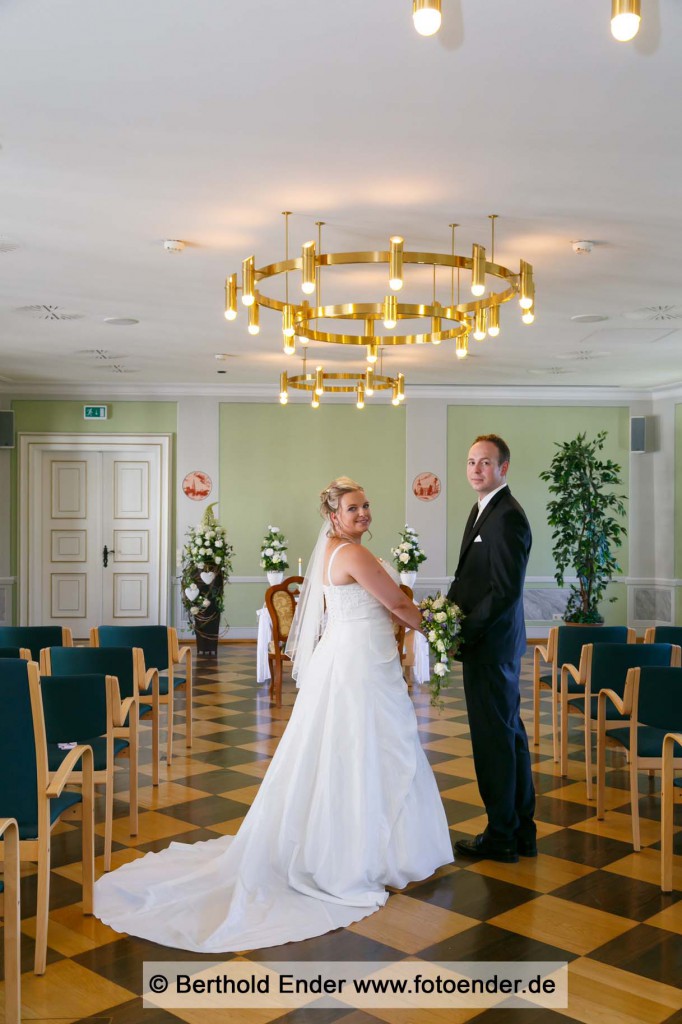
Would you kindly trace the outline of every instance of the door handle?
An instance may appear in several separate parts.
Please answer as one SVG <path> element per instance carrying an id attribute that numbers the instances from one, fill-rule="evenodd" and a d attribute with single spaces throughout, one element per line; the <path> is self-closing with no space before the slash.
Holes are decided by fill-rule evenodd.
<path id="1" fill-rule="evenodd" d="M 111 555 L 115 553 L 114 549 L 109 549 L 105 543 L 103 550 L 103 567 L 107 568 L 108 564 L 108 559 L 109 555 Z"/>

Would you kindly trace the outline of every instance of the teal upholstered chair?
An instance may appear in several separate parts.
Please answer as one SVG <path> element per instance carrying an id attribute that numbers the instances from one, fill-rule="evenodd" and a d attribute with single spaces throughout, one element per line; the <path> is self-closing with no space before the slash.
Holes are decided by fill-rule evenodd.
<path id="1" fill-rule="evenodd" d="M 93 756 L 90 747 L 76 746 L 67 753 L 57 772 L 49 772 L 40 680 L 37 663 L 7 659 L 0 662 L 0 690 L 3 712 L 0 718 L 0 818 L 11 817 L 18 821 L 20 859 L 37 862 L 37 892 L 35 974 L 44 974 L 46 962 L 49 898 L 51 830 L 60 818 L 82 817 L 83 912 L 91 915 L 93 906 L 94 862 L 94 813 Z M 71 774 L 82 763 L 80 790 L 65 790 Z"/>
<path id="2" fill-rule="evenodd" d="M 644 643 L 667 643 L 682 647 L 682 626 L 654 626 L 646 629 L 644 639 Z"/>
<path id="3" fill-rule="evenodd" d="M 15 659 L 32 660 L 30 651 L 28 648 L 14 647 L 0 647 L 0 659 L 10 658 Z"/>
<path id="4" fill-rule="evenodd" d="M 567 723 L 569 710 L 583 714 L 586 788 L 588 799 L 593 797 L 592 756 L 592 731 L 596 730 L 598 722 L 598 695 L 600 690 L 609 689 L 621 699 L 624 694 L 628 670 L 636 667 L 657 666 L 662 667 L 679 665 L 680 648 L 667 644 L 614 644 L 594 643 L 583 646 L 578 672 L 573 665 L 563 665 L 562 670 L 562 717 L 561 721 L 562 737 L 562 775 L 567 775 Z M 614 709 L 607 720 L 607 731 L 624 723 L 628 719 L 624 713 Z M 570 673 L 581 690 L 577 693 L 567 693 L 567 678 Z"/>
<path id="5" fill-rule="evenodd" d="M 674 778 L 674 770 L 675 750 L 676 746 L 682 747 L 682 731 L 668 733 L 664 738 L 663 751 L 661 813 L 661 889 L 665 892 L 672 891 L 673 822 L 674 804 L 678 802 L 682 803 L 682 777 Z"/>
<path id="6" fill-rule="evenodd" d="M 192 656 L 190 646 L 180 648 L 176 629 L 168 626 L 135 626 L 129 627 L 104 625 L 90 629 L 90 642 L 92 647 L 114 647 L 118 646 L 140 648 L 143 652 L 146 669 L 154 668 L 158 670 L 160 703 L 167 706 L 167 763 L 171 765 L 174 721 L 174 698 L 176 689 L 185 691 L 186 716 L 186 747 L 190 748 L 192 744 Z M 178 666 L 182 666 L 180 673 L 176 670 Z"/>
<path id="7" fill-rule="evenodd" d="M 145 670 L 142 651 L 137 648 L 105 648 L 79 647 L 75 648 L 49 648 L 41 652 L 41 673 L 45 675 L 82 675 L 94 674 L 115 676 L 118 682 L 121 699 L 135 698 L 139 718 L 152 714 L 152 778 L 154 786 L 159 784 L 159 673 L 154 669 Z"/>
<path id="8" fill-rule="evenodd" d="M 609 745 L 616 745 L 626 752 L 629 763 L 633 849 L 640 851 L 638 771 L 663 770 L 663 739 L 669 730 L 682 730 L 682 668 L 648 666 L 629 669 L 622 697 L 608 689 L 601 689 L 598 696 L 597 780 L 597 817 L 602 820 L 605 816 L 606 732 L 607 703 L 611 703 L 622 714 L 628 718 L 628 726 L 608 730 Z M 682 757 L 674 762 L 674 767 L 682 768 Z"/>
<path id="9" fill-rule="evenodd" d="M 59 626 L 5 626 L 0 628 L 0 647 L 11 647 L 28 648 L 31 653 L 31 660 L 39 662 L 40 651 L 46 647 L 73 647 L 73 638 L 71 629 Z"/>
<path id="10" fill-rule="evenodd" d="M 20 1024 L 20 977 L 21 973 L 20 954 L 20 887 L 19 834 L 16 820 L 3 817 L 0 821 L 0 837 L 3 841 L 0 847 L 4 878 L 0 880 L 0 913 L 4 922 L 4 932 L 5 1024 Z"/>
<path id="11" fill-rule="evenodd" d="M 94 784 L 105 786 L 105 834 L 104 871 L 111 870 L 115 757 L 120 755 L 129 758 L 129 796 L 130 834 L 136 836 L 138 825 L 138 712 L 136 696 L 131 696 L 122 701 L 117 677 L 110 675 L 89 674 L 42 676 L 41 683 L 45 720 L 49 769 L 56 772 L 66 755 L 64 744 L 74 742 L 91 747 L 93 752 Z"/>
<path id="12" fill-rule="evenodd" d="M 562 666 L 566 664 L 579 665 L 582 648 L 586 643 L 634 643 L 636 638 L 635 631 L 626 627 L 609 627 L 577 624 L 569 626 L 555 626 L 550 629 L 546 645 L 536 645 L 534 649 L 534 684 L 533 688 L 534 730 L 534 745 L 539 746 L 540 697 L 542 688 L 551 690 L 553 753 L 555 762 L 559 762 L 559 736 L 558 711 L 560 704 L 559 680 Z M 567 684 L 568 692 L 578 692 L 576 683 L 567 674 Z M 541 660 L 549 665 L 551 670 L 542 673 Z"/>

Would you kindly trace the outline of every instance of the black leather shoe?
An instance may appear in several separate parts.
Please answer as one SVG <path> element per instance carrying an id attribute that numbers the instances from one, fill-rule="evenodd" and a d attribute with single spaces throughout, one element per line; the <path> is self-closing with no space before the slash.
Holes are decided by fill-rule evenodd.
<path id="1" fill-rule="evenodd" d="M 537 844 L 535 839 L 524 839 L 517 836 L 517 849 L 519 854 L 524 857 L 537 857 L 538 853 Z"/>
<path id="2" fill-rule="evenodd" d="M 470 857 L 490 859 L 501 862 L 510 863 L 516 863 L 519 859 L 515 844 L 503 845 L 492 844 L 483 833 L 472 839 L 458 840 L 454 846 L 456 853 Z"/>

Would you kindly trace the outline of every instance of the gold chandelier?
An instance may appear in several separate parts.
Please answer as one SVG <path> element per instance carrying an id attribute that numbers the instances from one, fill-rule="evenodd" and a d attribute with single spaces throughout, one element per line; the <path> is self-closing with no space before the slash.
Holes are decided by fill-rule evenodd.
<path id="1" fill-rule="evenodd" d="M 521 259 L 517 273 L 495 261 L 495 214 L 490 215 L 491 229 L 490 259 L 484 246 L 474 242 L 470 257 L 455 254 L 455 223 L 451 224 L 451 253 L 406 251 L 402 236 L 391 236 L 387 250 L 343 252 L 322 252 L 322 221 L 316 221 L 319 237 L 303 244 L 300 257 L 289 257 L 289 211 L 285 211 L 285 259 L 256 268 L 254 255 L 243 260 L 241 287 L 234 272 L 225 282 L 225 318 L 236 319 L 238 290 L 248 313 L 248 330 L 253 336 L 260 332 L 260 310 L 272 310 L 280 314 L 284 354 L 290 356 L 311 343 L 364 347 L 368 366 L 357 373 L 331 374 L 320 368 L 321 374 L 281 375 L 280 400 L 286 405 L 289 387 L 312 392 L 314 408 L 323 393 L 356 392 L 359 409 L 374 391 L 391 390 L 396 406 L 404 399 L 404 375 L 393 377 L 373 373 L 379 352 L 385 347 L 437 345 L 453 340 L 457 359 L 467 357 L 470 334 L 477 341 L 500 334 L 500 307 L 518 296 L 524 324 L 534 322 L 535 290 L 532 265 Z M 387 267 L 387 288 L 381 301 L 324 303 L 321 294 L 321 270 L 342 274 L 344 268 L 383 265 Z M 423 302 L 399 302 L 396 293 L 401 291 L 410 267 L 432 268 L 432 294 Z M 284 300 L 265 293 L 262 285 L 284 274 Z M 436 272 L 449 271 L 450 282 L 449 297 L 437 299 Z M 289 275 L 296 273 L 303 297 L 299 303 L 289 298 Z M 417 321 L 418 330 L 403 334 L 398 325 L 403 321 Z M 471 299 L 463 302 L 462 285 L 470 285 Z"/>

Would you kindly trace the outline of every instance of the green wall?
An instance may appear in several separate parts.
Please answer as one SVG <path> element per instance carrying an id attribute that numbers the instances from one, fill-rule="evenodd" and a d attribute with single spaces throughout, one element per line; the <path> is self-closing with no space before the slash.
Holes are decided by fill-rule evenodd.
<path id="1" fill-rule="evenodd" d="M 355 406 L 331 406 L 317 411 L 305 406 L 236 403 L 221 405 L 220 426 L 220 517 L 236 550 L 233 574 L 241 576 L 263 576 L 259 563 L 260 544 L 269 524 L 279 526 L 289 541 L 290 572 L 296 573 L 299 556 L 305 565 L 322 523 L 318 512 L 320 491 L 334 478 L 345 474 L 364 486 L 371 503 L 373 517 L 372 538 L 367 544 L 376 554 L 388 558 L 404 522 L 405 488 L 405 410 L 378 406 L 358 412 Z M 255 611 L 263 602 L 264 585 L 232 584 L 226 594 L 227 619 L 235 627 L 255 624 Z"/>
<path id="2" fill-rule="evenodd" d="M 599 430 L 609 431 L 603 456 L 614 459 L 621 467 L 622 493 L 629 494 L 629 408 L 560 406 L 525 407 L 511 406 L 450 406 L 448 410 L 448 510 L 447 562 L 449 574 L 456 567 L 463 526 L 476 497 L 466 479 L 465 465 L 469 447 L 477 434 L 498 433 L 508 442 L 512 455 L 508 480 L 510 488 L 527 513 L 533 532 L 533 545 L 528 570 L 528 576 L 553 576 L 555 570 L 552 555 L 551 529 L 546 522 L 546 506 L 549 496 L 547 485 L 539 479 L 539 473 L 548 467 L 555 451 L 555 443 L 569 440 L 582 431 L 592 438 Z M 626 586 L 615 583 L 609 589 L 609 596 L 616 596 L 616 604 L 605 604 L 603 612 L 608 622 L 626 622 Z M 627 539 L 617 554 L 624 574 L 628 571 Z"/>
<path id="3" fill-rule="evenodd" d="M 676 404 L 675 409 L 675 440 L 674 445 L 675 487 L 674 528 L 675 552 L 675 576 L 679 579 L 682 575 L 682 404 Z M 682 592 L 679 592 L 677 603 L 677 623 L 682 625 Z"/>

